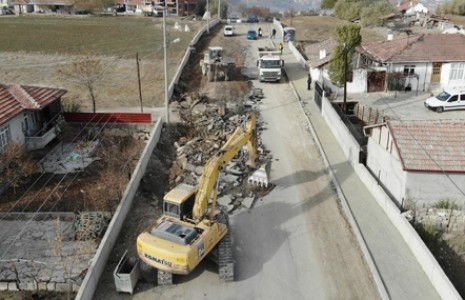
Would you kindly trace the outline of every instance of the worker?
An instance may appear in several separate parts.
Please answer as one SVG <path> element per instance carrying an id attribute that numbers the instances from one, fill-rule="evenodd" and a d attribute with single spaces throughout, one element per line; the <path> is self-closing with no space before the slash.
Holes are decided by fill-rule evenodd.
<path id="1" fill-rule="evenodd" d="M 307 89 L 310 90 L 311 90 L 311 86 L 312 80 L 310 72 L 308 75 L 307 84 Z"/>
<path id="2" fill-rule="evenodd" d="M 276 29 L 274 29 L 272 30 L 271 39 L 274 39 L 276 34 Z"/>
<path id="3" fill-rule="evenodd" d="M 283 48 L 283 45 L 284 44 L 280 43 L 279 48 L 282 55 Z"/>

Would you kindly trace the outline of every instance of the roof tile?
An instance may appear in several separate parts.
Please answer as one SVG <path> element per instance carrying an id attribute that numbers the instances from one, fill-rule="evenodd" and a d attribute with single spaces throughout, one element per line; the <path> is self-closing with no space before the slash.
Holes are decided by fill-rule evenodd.
<path id="1" fill-rule="evenodd" d="M 387 122 L 388 126 L 393 137 L 405 170 L 416 171 L 455 172 L 461 172 L 465 173 L 465 148 L 463 142 L 465 139 L 465 121 L 404 121 L 392 120 Z"/>
<path id="2" fill-rule="evenodd" d="M 68 92 L 63 89 L 50 88 L 33 86 L 24 86 L 6 85 L 0 84 L 0 126 L 26 110 L 40 110 L 57 100 L 62 96 Z"/>

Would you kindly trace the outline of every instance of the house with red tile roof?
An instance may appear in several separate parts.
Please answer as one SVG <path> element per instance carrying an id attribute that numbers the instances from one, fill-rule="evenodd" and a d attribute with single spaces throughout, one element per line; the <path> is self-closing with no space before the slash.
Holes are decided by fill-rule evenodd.
<path id="1" fill-rule="evenodd" d="M 61 97 L 68 92 L 63 89 L 18 85 L 8 85 L 0 84 L 0 153 L 4 149 L 7 144 L 12 143 L 24 144 L 27 150 L 41 149 L 56 137 L 56 124 L 62 113 L 61 104 Z"/>
<path id="2" fill-rule="evenodd" d="M 460 206 L 465 204 L 465 120 L 443 120 L 431 121 L 419 120 L 411 121 L 389 120 L 384 123 L 370 127 L 367 151 L 368 152 L 366 165 L 379 182 L 402 207 L 431 207 L 440 200 L 448 200 Z"/>
<path id="3" fill-rule="evenodd" d="M 369 92 L 399 89 L 406 89 L 422 91 L 429 91 L 450 86 L 465 86 L 465 40 L 465 34 L 444 34 L 432 34 L 410 35 L 405 37 L 367 44 L 362 44 L 357 50 L 359 55 L 355 60 L 357 64 L 356 68 L 360 68 L 366 71 L 365 91 Z"/>

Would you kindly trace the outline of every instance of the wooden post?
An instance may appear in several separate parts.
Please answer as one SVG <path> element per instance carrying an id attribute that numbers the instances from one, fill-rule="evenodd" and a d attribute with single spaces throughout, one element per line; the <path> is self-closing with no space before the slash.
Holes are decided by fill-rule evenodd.
<path id="1" fill-rule="evenodd" d="M 138 52 L 136 52 L 136 58 L 137 68 L 138 82 L 139 94 L 141 109 L 141 113 L 143 113 L 143 104 L 141 88 L 140 72 L 139 61 Z"/>

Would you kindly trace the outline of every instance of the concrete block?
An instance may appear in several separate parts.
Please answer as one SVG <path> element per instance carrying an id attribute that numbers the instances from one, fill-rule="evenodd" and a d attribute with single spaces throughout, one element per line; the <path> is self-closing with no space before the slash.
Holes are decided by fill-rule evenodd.
<path id="1" fill-rule="evenodd" d="M 47 289 L 47 283 L 45 282 L 39 282 L 38 285 L 38 290 L 42 291 L 46 291 Z"/>
<path id="2" fill-rule="evenodd" d="M 72 290 L 72 284 L 70 283 L 56 283 L 55 286 L 55 290 L 58 292 L 67 292 Z"/>
<path id="3" fill-rule="evenodd" d="M 72 286 L 72 291 L 74 292 L 78 292 L 80 288 L 80 285 L 73 283 Z"/>
<path id="4" fill-rule="evenodd" d="M 33 281 L 29 281 L 31 282 L 26 282 L 26 290 L 36 290 L 38 289 L 37 282 Z"/>
<path id="5" fill-rule="evenodd" d="M 254 198 L 252 197 L 247 197 L 242 200 L 242 206 L 248 209 L 250 209 L 252 206 L 254 202 Z"/>
<path id="6" fill-rule="evenodd" d="M 50 282 L 46 284 L 47 288 L 47 291 L 54 291 L 56 290 L 55 285 L 55 283 L 54 282 Z"/>
<path id="7" fill-rule="evenodd" d="M 8 290 L 11 291 L 19 291 L 18 286 L 16 282 L 9 282 L 8 285 Z"/>
<path id="8" fill-rule="evenodd" d="M 4 291 L 8 290 L 8 282 L 0 282 L 0 291 Z"/>
<path id="9" fill-rule="evenodd" d="M 232 200 L 230 195 L 226 195 L 224 196 L 223 196 L 217 200 L 218 204 L 221 205 L 226 206 L 231 203 Z"/>

